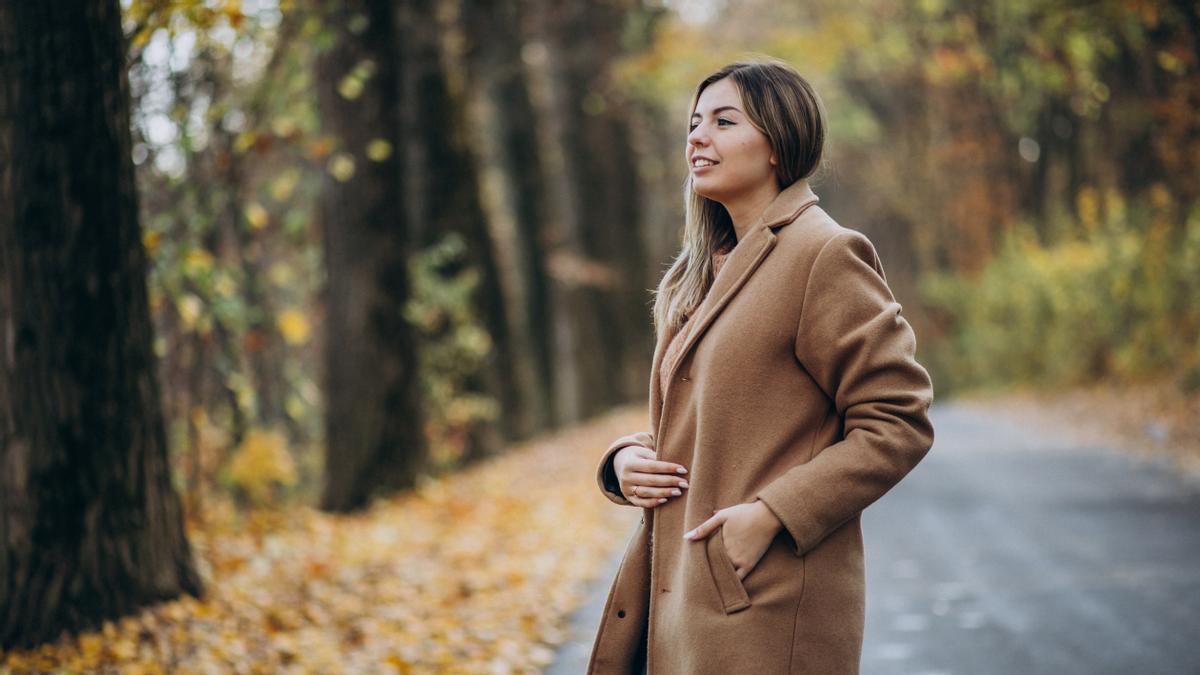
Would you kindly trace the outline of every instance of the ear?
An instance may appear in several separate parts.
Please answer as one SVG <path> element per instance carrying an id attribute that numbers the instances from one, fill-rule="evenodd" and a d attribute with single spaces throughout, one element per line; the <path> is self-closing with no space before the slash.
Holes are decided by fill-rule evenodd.
<path id="1" fill-rule="evenodd" d="M 775 166 L 777 165 L 777 161 L 775 156 L 776 155 L 772 154 L 769 160 L 770 165 Z"/>

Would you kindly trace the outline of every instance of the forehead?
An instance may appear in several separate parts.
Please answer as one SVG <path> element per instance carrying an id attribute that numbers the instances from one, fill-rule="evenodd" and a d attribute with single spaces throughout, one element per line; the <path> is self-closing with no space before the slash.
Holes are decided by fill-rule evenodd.
<path id="1" fill-rule="evenodd" d="M 727 106 L 733 106 L 741 110 L 742 106 L 741 96 L 736 86 L 730 78 L 726 77 L 706 87 L 698 99 L 694 114 L 702 114 L 717 108 Z"/>

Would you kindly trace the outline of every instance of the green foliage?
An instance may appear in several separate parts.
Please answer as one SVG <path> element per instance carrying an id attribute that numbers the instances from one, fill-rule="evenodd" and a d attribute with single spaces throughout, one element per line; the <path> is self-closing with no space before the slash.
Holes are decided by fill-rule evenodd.
<path id="1" fill-rule="evenodd" d="M 419 366 L 427 435 L 430 445 L 431 458 L 436 469 L 445 469 L 453 466 L 462 458 L 469 432 L 476 424 L 496 419 L 499 405 L 493 398 L 475 393 L 480 389 L 469 385 L 478 379 L 492 350 L 492 340 L 475 312 L 473 299 L 480 277 L 478 269 L 467 265 L 467 245 L 457 233 L 450 233 L 436 244 L 421 251 L 410 260 L 411 297 L 405 312 L 406 319 L 416 328 L 419 338 Z"/>
<path id="2" fill-rule="evenodd" d="M 292 2 L 264 3 L 127 0 L 122 7 L 130 50 L 134 147 L 146 248 L 150 263 L 149 284 L 172 453 L 189 498 L 218 487 L 260 502 L 275 495 L 257 482 L 284 475 L 276 471 L 251 476 L 263 461 L 246 447 L 278 449 L 266 465 L 277 468 L 293 460 L 295 489 L 308 490 L 318 482 L 322 410 L 316 375 L 317 294 L 322 278 L 321 240 L 314 222 L 314 200 L 330 145 L 319 135 L 311 82 L 312 37 L 321 27 Z M 247 446 L 261 427 L 275 429 L 284 436 L 277 442 Z"/>
<path id="3" fill-rule="evenodd" d="M 1194 387 L 1200 372 L 1200 308 L 1194 300 L 1200 296 L 1200 203 L 1194 206 L 1183 230 L 1174 232 L 1158 207 L 1150 204 L 1114 208 L 1090 229 L 1077 223 L 1062 229 L 1082 232 L 1051 245 L 1040 244 L 1030 226 L 1017 227 L 994 258 L 975 279 L 946 274 L 930 276 L 921 288 L 927 301 L 950 317 L 949 338 L 936 347 L 942 360 L 941 376 L 949 388 L 1022 382 L 1048 384 L 1080 384 L 1108 377 L 1130 380 L 1162 374 L 1181 374 L 1181 387 Z"/>

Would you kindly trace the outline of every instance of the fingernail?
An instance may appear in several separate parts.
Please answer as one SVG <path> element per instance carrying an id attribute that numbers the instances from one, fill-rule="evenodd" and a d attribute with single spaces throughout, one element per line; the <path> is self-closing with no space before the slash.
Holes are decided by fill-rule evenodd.
<path id="1" fill-rule="evenodd" d="M 681 495 L 681 491 L 678 489 L 672 489 L 671 493 L 673 496 L 677 496 Z"/>
<path id="2" fill-rule="evenodd" d="M 677 467 L 677 472 L 681 474 L 686 474 L 688 470 L 684 467 Z"/>
<path id="3" fill-rule="evenodd" d="M 685 481 L 680 481 L 679 486 L 681 488 L 687 488 L 689 484 Z"/>
<path id="4" fill-rule="evenodd" d="M 686 533 L 683 536 L 684 539 L 691 539 L 695 531 L 691 531 Z"/>
<path id="5" fill-rule="evenodd" d="M 659 504 L 664 503 L 668 500 L 665 498 L 660 498 L 658 501 Z"/>

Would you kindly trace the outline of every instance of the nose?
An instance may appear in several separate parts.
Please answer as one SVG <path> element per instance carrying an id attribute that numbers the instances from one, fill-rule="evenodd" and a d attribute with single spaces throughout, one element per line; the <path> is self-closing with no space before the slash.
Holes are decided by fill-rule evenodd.
<path id="1" fill-rule="evenodd" d="M 687 137 L 687 144 L 699 148 L 708 143 L 708 138 L 707 133 L 703 130 L 705 125 L 699 125 L 689 133 Z"/>

